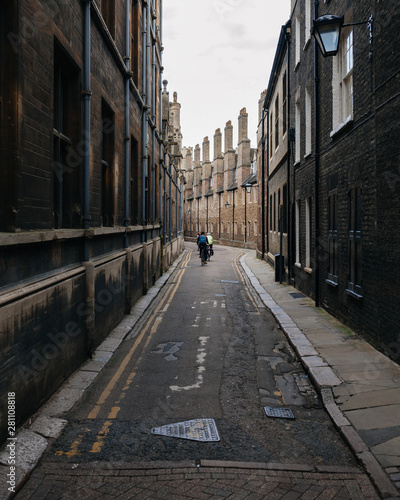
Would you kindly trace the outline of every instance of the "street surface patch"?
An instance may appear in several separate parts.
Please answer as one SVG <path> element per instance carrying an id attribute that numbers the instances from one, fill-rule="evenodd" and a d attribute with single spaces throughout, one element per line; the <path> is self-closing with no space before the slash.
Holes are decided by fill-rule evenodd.
<path id="1" fill-rule="evenodd" d="M 160 427 L 155 427 L 150 430 L 152 434 L 178 438 L 204 442 L 210 442 L 219 441 L 220 439 L 214 419 L 201 418 L 162 426 Z"/>

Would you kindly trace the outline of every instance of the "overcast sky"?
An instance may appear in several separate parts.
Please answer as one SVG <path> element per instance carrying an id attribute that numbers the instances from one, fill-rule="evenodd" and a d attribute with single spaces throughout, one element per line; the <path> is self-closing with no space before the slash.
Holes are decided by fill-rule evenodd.
<path id="1" fill-rule="evenodd" d="M 290 0 L 163 0 L 163 62 L 164 70 L 163 79 L 168 80 L 168 89 L 171 101 L 174 90 L 178 93 L 178 100 L 181 104 L 181 122 L 183 138 L 183 146 L 194 146 L 202 143 L 204 137 L 208 136 L 213 147 L 213 136 L 217 128 L 223 130 L 227 121 L 231 120 L 234 127 L 234 146 L 237 146 L 237 119 L 241 109 L 245 106 L 249 117 L 249 135 L 252 147 L 256 147 L 256 132 L 258 117 L 258 102 L 261 92 L 267 87 L 281 27 L 290 18 Z"/>

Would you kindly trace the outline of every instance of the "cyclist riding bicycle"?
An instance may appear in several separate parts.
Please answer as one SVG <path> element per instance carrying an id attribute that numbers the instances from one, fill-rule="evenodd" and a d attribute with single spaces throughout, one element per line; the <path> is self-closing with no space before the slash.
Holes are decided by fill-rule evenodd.
<path id="1" fill-rule="evenodd" d="M 209 247 L 210 253 L 210 255 L 213 255 L 214 251 L 213 253 L 213 239 L 212 235 L 208 232 L 207 235 L 207 239 Z"/>
<path id="2" fill-rule="evenodd" d="M 200 236 L 199 238 L 198 247 L 199 245 L 200 254 L 202 261 L 202 265 L 204 261 L 205 265 L 207 262 L 207 238 L 203 231 Z"/>

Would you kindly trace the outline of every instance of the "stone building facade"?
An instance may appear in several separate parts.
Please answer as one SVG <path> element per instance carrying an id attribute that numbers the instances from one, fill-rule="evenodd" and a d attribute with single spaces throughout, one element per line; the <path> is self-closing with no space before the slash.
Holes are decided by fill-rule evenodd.
<path id="1" fill-rule="evenodd" d="M 87 0 L 79 2 L 68 0 L 22 0 L 18 2 L 2 2 L 0 6 L 0 389 L 1 412 L 0 439 L 4 438 L 6 393 L 15 391 L 18 423 L 23 422 L 87 357 L 148 289 L 183 248 L 181 154 L 173 139 L 179 132 L 179 120 L 173 118 L 178 102 L 169 103 L 167 94 L 162 95 L 161 0 Z"/>
<path id="2" fill-rule="evenodd" d="M 290 19 L 282 28 L 268 88 L 262 99 L 259 139 L 259 180 L 262 190 L 271 192 L 260 210 L 260 218 L 264 215 L 265 228 L 258 242 L 259 255 L 271 261 L 276 248 L 270 237 L 274 230 L 279 202 L 270 195 L 277 185 L 287 183 L 288 198 L 281 197 L 280 201 L 287 216 L 287 247 L 283 246 L 284 258 L 284 277 L 323 307 L 395 360 L 400 361 L 400 276 L 399 259 L 400 235 L 397 229 L 400 212 L 399 170 L 400 144 L 398 140 L 400 129 L 399 80 L 400 53 L 397 49 L 399 44 L 400 4 L 367 0 L 356 2 L 332 0 L 328 3 L 308 0 L 293 0 Z M 340 35 L 339 53 L 335 56 L 323 58 L 310 33 L 313 20 L 325 14 L 343 15 L 345 24 Z M 275 165 L 271 142 L 276 146 L 276 132 L 285 143 L 287 171 L 276 184 L 273 174 Z M 276 99 L 279 91 L 287 99 Z M 277 111 L 282 120 L 276 125 Z M 286 73 L 286 92 L 283 84 Z"/>
<path id="3" fill-rule="evenodd" d="M 258 195 L 256 150 L 252 149 L 248 135 L 248 115 L 244 107 L 240 112 L 238 119 L 238 141 L 235 148 L 234 143 L 234 129 L 231 121 L 226 122 L 223 135 L 220 129 L 216 130 L 213 139 L 213 156 L 211 161 L 210 150 L 210 141 L 208 137 L 204 137 L 201 150 L 199 144 L 194 148 L 183 148 L 183 165 L 186 182 L 185 187 L 185 238 L 195 240 L 197 233 L 202 231 L 211 233 L 216 244 L 255 248 L 258 234 L 257 207 Z"/>

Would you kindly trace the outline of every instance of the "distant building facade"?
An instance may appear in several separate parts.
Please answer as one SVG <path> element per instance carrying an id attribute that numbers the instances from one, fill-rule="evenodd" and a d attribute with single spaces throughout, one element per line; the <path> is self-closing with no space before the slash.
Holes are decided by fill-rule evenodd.
<path id="1" fill-rule="evenodd" d="M 400 53 L 397 49 L 399 43 L 400 5 L 396 3 L 363 0 L 359 2 L 292 0 L 291 18 L 282 28 L 267 90 L 262 96 L 260 111 L 258 176 L 262 192 L 268 193 L 260 207 L 259 216 L 265 229 L 258 240 L 258 254 L 276 266 L 277 239 L 283 240 L 283 277 L 322 306 L 395 360 L 400 361 L 400 312 L 398 306 L 400 299 L 400 235 L 397 229 L 400 212 L 399 140 L 400 126 L 399 79 Z M 338 55 L 324 59 L 318 50 L 314 52 L 314 39 L 309 32 L 314 20 L 325 14 L 343 15 L 345 25 L 341 34 Z M 278 214 L 283 214 L 283 225 L 279 225 Z"/>
<path id="2" fill-rule="evenodd" d="M 168 95 L 162 95 L 161 0 L 119 2 L 114 0 L 58 1 L 23 0 L 19 2 L 1 2 L 0 9 L 0 356 L 1 429 L 5 432 L 5 405 L 7 392 L 15 391 L 18 423 L 23 422 L 91 353 L 183 249 L 182 186 L 180 145 L 170 145 L 181 125 L 171 118 L 178 103 L 168 101 Z"/>
<path id="3" fill-rule="evenodd" d="M 258 194 L 257 171 L 257 158 L 256 151 L 251 148 L 250 141 L 248 137 L 248 115 L 244 107 L 240 112 L 238 119 L 238 142 L 235 148 L 233 140 L 233 127 L 231 120 L 227 122 L 224 131 L 224 138 L 220 128 L 216 130 L 213 139 L 213 160 L 210 159 L 210 143 L 208 136 L 204 138 L 201 151 L 199 144 L 194 148 L 183 148 L 183 163 L 186 182 L 185 187 L 185 238 L 195 239 L 198 232 L 210 232 L 214 239 L 215 243 L 250 248 L 255 248 L 258 234 L 257 208 Z"/>

